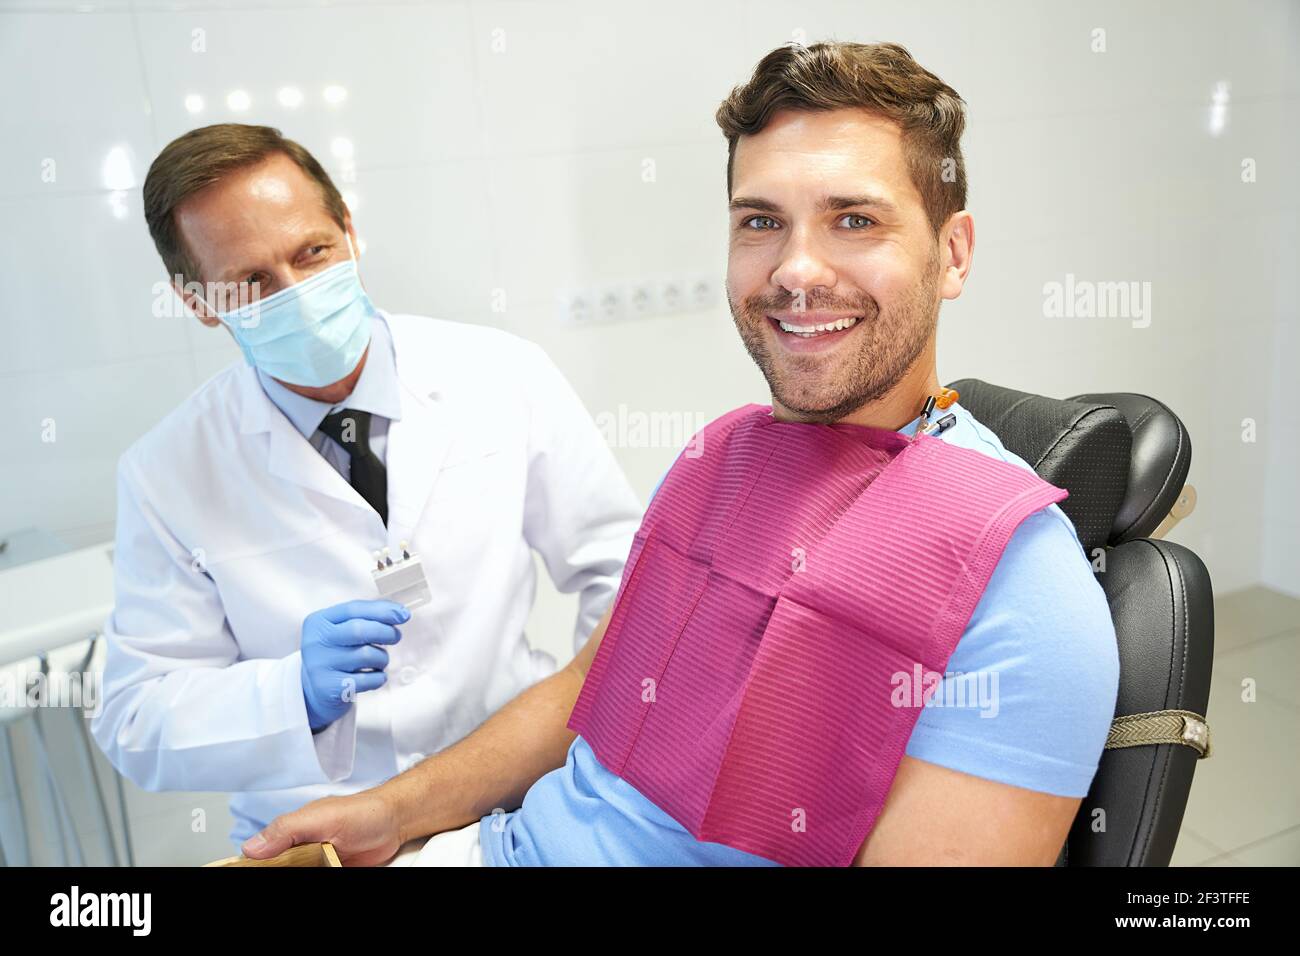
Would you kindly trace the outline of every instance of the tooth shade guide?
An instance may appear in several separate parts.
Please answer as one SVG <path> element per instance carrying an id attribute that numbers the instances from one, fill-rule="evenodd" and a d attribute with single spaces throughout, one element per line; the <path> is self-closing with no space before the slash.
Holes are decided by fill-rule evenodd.
<path id="1" fill-rule="evenodd" d="M 431 593 L 419 555 L 403 545 L 403 557 L 394 562 L 385 552 L 383 565 L 371 572 L 380 597 L 402 604 L 411 610 L 431 602 Z"/>

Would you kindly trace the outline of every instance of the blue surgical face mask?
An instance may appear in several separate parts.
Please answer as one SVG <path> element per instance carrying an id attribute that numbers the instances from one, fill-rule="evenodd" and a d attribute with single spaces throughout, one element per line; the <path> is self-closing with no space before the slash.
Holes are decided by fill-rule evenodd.
<path id="1" fill-rule="evenodd" d="M 349 238 L 350 258 L 256 302 L 225 313 L 211 309 L 231 331 L 247 362 L 279 381 L 301 386 L 323 387 L 344 379 L 354 370 L 371 339 L 371 319 L 377 312 L 361 285 Z"/>

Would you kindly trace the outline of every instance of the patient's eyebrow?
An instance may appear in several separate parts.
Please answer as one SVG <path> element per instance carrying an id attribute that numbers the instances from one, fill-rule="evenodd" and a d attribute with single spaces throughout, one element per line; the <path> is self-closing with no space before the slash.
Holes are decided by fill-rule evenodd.
<path id="1" fill-rule="evenodd" d="M 829 196 L 822 198 L 818 205 L 819 211 L 835 211 L 853 208 L 872 208 L 888 214 L 898 213 L 895 204 L 880 196 L 868 194 L 849 196 Z M 775 213 L 780 211 L 780 206 L 771 201 L 756 197 L 734 197 L 729 204 L 731 211 L 744 210 L 753 210 L 761 212 Z"/>
<path id="2" fill-rule="evenodd" d="M 756 197 L 736 197 L 729 201 L 729 209 L 733 211 L 745 209 L 750 209 L 765 212 L 777 212 L 781 209 L 776 203 Z"/>
<path id="3" fill-rule="evenodd" d="M 858 207 L 874 208 L 887 213 L 897 213 L 897 207 L 890 201 L 881 197 L 869 194 L 862 194 L 854 196 L 829 196 L 824 198 L 818 206 L 823 211 L 835 211 Z"/>

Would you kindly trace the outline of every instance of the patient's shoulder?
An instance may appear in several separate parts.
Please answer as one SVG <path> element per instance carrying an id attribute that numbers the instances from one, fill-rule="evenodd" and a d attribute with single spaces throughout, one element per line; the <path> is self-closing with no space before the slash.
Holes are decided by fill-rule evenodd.
<path id="1" fill-rule="evenodd" d="M 1050 670 L 1064 682 L 1096 672 L 1103 677 L 1118 654 L 1108 602 L 1068 518 L 1053 504 L 1026 517 L 1013 533 L 958 644 L 959 660 L 987 666 L 996 664 L 1023 668 L 1032 664 L 1044 675 Z"/>
<path id="2" fill-rule="evenodd" d="M 1068 796 L 1085 795 L 1103 748 L 1116 702 L 1119 674 L 1118 648 L 1108 603 L 1068 519 L 1052 505 L 1027 517 L 1013 534 L 949 661 L 940 691 L 919 717 L 907 750 L 911 756 L 1005 783 Z M 978 691 L 976 704 L 944 706 L 945 700 L 970 701 L 972 686 Z"/>

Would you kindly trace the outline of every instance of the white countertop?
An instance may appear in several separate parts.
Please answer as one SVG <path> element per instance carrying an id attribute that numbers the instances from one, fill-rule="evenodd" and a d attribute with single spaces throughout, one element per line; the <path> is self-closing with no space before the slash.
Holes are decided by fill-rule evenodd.
<path id="1" fill-rule="evenodd" d="M 110 541 L 0 570 L 0 666 L 86 639 L 101 629 L 113 606 L 113 572 Z"/>

